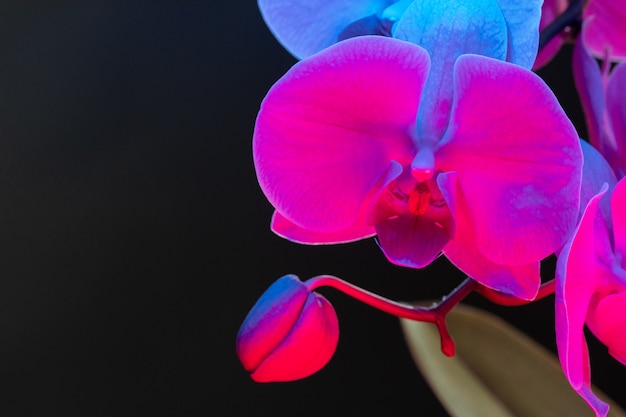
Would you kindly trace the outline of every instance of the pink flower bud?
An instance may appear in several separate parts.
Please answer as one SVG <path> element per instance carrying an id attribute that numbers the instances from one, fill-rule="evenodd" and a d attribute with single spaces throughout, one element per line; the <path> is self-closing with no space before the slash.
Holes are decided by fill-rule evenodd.
<path id="1" fill-rule="evenodd" d="M 285 275 L 273 283 L 260 298 L 246 317 L 238 333 L 236 343 L 237 354 L 245 369 L 251 373 L 251 378 L 257 382 L 278 382 L 291 381 L 308 377 L 326 365 L 334 353 L 338 342 L 339 332 L 337 316 L 332 306 L 323 296 L 311 291 L 294 275 Z"/>

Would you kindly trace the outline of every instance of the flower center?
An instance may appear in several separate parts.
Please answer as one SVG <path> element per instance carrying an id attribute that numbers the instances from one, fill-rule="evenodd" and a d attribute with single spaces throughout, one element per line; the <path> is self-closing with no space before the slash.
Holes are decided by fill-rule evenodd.
<path id="1" fill-rule="evenodd" d="M 408 206 L 409 210 L 413 215 L 420 216 L 425 214 L 429 206 L 431 197 L 431 193 L 428 186 L 425 182 L 421 182 L 416 185 L 414 189 L 410 191 L 408 201 Z"/>

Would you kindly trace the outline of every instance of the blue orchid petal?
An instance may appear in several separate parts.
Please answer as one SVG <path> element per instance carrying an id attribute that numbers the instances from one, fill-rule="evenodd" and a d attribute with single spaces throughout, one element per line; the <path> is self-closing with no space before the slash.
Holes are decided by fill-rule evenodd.
<path id="1" fill-rule="evenodd" d="M 519 65 L 528 69 L 532 67 L 537 55 L 539 38 L 539 24 L 541 16 L 541 7 L 544 0 L 526 0 L 521 2 L 518 0 L 497 0 L 507 25 L 508 33 L 508 48 L 506 61 Z"/>
<path id="2" fill-rule="evenodd" d="M 379 27 L 376 21 L 383 11 L 395 1 L 391 0 L 348 0 L 338 1 L 316 0 L 258 0 L 258 5 L 262 15 L 268 27 L 277 39 L 291 54 L 300 59 L 311 55 L 337 42 L 342 34 L 343 39 L 359 35 L 376 34 Z M 346 28 L 358 21 L 362 21 L 350 29 Z M 358 33 L 355 29 L 363 29 L 365 33 Z M 381 27 L 385 26 L 385 22 L 380 22 Z M 347 29 L 349 36 L 345 33 Z"/>
<path id="3" fill-rule="evenodd" d="M 451 0 L 419 0 L 411 4 L 394 27 L 393 37 L 411 42 L 421 46 L 427 50 L 431 58 L 431 71 L 423 93 L 418 116 L 418 133 L 423 144 L 433 145 L 440 139 L 448 124 L 452 99 L 452 77 L 454 63 L 459 55 L 470 53 L 505 60 L 507 53 L 507 26 L 497 0 L 475 0 L 471 1 Z"/>

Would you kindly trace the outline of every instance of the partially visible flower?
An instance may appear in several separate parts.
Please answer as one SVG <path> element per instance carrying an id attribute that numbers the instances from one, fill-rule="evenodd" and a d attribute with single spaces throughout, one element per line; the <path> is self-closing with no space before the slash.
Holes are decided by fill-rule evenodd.
<path id="1" fill-rule="evenodd" d="M 590 55 L 585 38 L 575 44 L 573 60 L 573 73 L 576 86 L 584 112 L 590 143 L 599 150 L 612 167 L 619 179 L 626 174 L 626 99 L 624 95 L 626 88 L 626 62 L 620 63 L 611 70 L 609 62 L 604 62 L 604 66 L 601 71 L 597 61 Z"/>
<path id="2" fill-rule="evenodd" d="M 274 282 L 265 292 L 247 315 L 237 335 L 236 348 L 240 360 L 247 371 L 251 372 L 251 378 L 257 382 L 278 382 L 291 381 L 307 377 L 316 372 L 328 363 L 335 351 L 338 342 L 339 332 L 337 316 L 332 306 L 323 296 L 311 291 L 294 275 L 286 275 Z"/>
<path id="3" fill-rule="evenodd" d="M 626 325 L 626 312 L 624 308 L 626 301 L 626 214 L 626 179 L 621 179 L 610 193 L 611 184 L 606 184 L 600 192 L 588 204 L 575 234 L 558 258 L 556 275 L 557 283 L 555 294 L 556 298 L 556 331 L 559 356 L 565 374 L 571 385 L 588 403 L 599 417 L 608 414 L 608 405 L 602 401 L 592 392 L 591 385 L 589 356 L 583 329 L 585 324 L 598 339 L 608 347 L 609 353 L 619 361 L 626 364 L 626 340 L 623 336 Z M 610 219 L 602 215 L 599 206 L 602 200 L 610 197 Z"/>
<path id="4" fill-rule="evenodd" d="M 539 31 L 543 30 L 548 26 L 568 8 L 568 0 L 544 0 L 541 11 L 541 17 L 539 25 Z M 544 66 L 553 59 L 560 50 L 565 38 L 568 34 L 561 32 L 549 41 L 538 53 L 532 69 L 538 69 Z"/>
<path id="5" fill-rule="evenodd" d="M 343 41 L 295 65 L 291 70 L 272 87 L 263 102 L 255 127 L 253 149 L 255 166 L 261 187 L 276 210 L 271 227 L 280 235 L 300 243 L 319 244 L 347 242 L 377 235 L 382 249 L 390 261 L 403 266 L 424 267 L 442 252 L 461 270 L 488 287 L 526 299 L 533 299 L 540 285 L 539 262 L 562 246 L 577 221 L 582 165 L 581 149 L 576 131 L 546 84 L 535 74 L 516 65 L 477 55 L 462 55 L 451 64 L 439 56 L 440 68 L 453 67 L 447 78 L 431 70 L 428 52 L 412 43 L 376 36 L 366 36 Z M 428 87 L 433 80 L 442 88 Z"/>
<path id="6" fill-rule="evenodd" d="M 367 35 L 395 36 L 396 25 L 403 19 L 413 21 L 427 18 L 433 14 L 452 13 L 463 19 L 472 19 L 478 26 L 482 22 L 481 17 L 485 14 L 497 14 L 506 25 L 506 32 L 501 41 L 508 45 L 508 61 L 530 68 L 537 52 L 539 19 L 541 14 L 541 0 L 527 0 L 523 2 L 515 0 L 321 0 L 258 0 L 259 8 L 268 27 L 282 45 L 297 58 L 301 59 L 309 56 L 339 41 L 353 37 Z"/>
<path id="7" fill-rule="evenodd" d="M 583 11 L 583 19 L 582 32 L 579 39 L 584 39 L 588 46 L 591 53 L 597 58 L 615 61 L 621 61 L 626 59 L 626 27 L 624 23 L 626 19 L 626 9 L 622 2 L 614 0 L 588 0 Z M 542 12 L 540 26 L 540 30 L 544 29 L 568 8 L 569 0 L 544 0 L 542 7 Z M 551 40 L 538 54 L 533 68 L 538 69 L 546 65 L 558 52 L 568 37 L 568 33 L 560 33 Z"/>

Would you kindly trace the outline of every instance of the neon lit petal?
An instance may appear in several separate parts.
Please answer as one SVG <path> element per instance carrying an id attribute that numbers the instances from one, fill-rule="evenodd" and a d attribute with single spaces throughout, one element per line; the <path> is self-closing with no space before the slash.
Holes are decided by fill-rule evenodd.
<path id="1" fill-rule="evenodd" d="M 583 36 L 591 52 L 597 57 L 602 58 L 606 55 L 606 48 L 610 48 L 610 55 L 612 59 L 617 61 L 626 59 L 626 27 L 623 25 L 626 20 L 626 10 L 622 2 L 611 0 L 590 0 L 583 13 L 583 18 L 587 23 L 583 28 Z"/>
<path id="2" fill-rule="evenodd" d="M 298 63 L 272 87 L 263 102 L 256 123 L 253 141 L 253 155 L 259 183 L 269 200 L 285 218 L 302 228 L 317 232 L 332 233 L 350 228 L 355 222 L 362 207 L 368 205 L 368 199 L 377 192 L 392 160 L 404 165 L 409 164 L 415 152 L 411 134 L 414 129 L 420 93 L 429 67 L 428 55 L 422 48 L 398 40 L 376 36 L 364 36 L 340 42 L 309 58 Z"/>
<path id="3" fill-rule="evenodd" d="M 291 53 L 298 58 L 305 58 L 337 42 L 340 34 L 347 26 L 356 21 L 374 15 L 378 15 L 389 5 L 394 2 L 390 0 L 345 0 L 341 1 L 299 0 L 258 0 L 258 6 L 267 25 L 279 42 Z"/>
<path id="4" fill-rule="evenodd" d="M 420 140 L 433 144 L 439 140 L 448 122 L 452 97 L 452 70 L 457 57 L 465 53 L 474 53 L 504 60 L 507 53 L 507 27 L 499 6 L 496 0 L 478 0 L 461 2 L 452 0 L 420 0 L 412 3 L 394 27 L 393 37 L 423 46 L 430 55 L 432 68 L 424 90 L 418 121 L 418 129 Z"/>
<path id="5" fill-rule="evenodd" d="M 539 262 L 516 266 L 509 266 L 497 264 L 491 261 L 478 251 L 475 244 L 476 239 L 475 233 L 470 220 L 467 216 L 467 210 L 463 195 L 457 190 L 456 174 L 452 173 L 438 175 L 438 182 L 442 193 L 454 216 L 456 227 L 454 237 L 443 250 L 446 257 L 458 268 L 473 279 L 490 288 L 525 299 L 534 299 L 541 283 Z"/>
<path id="6" fill-rule="evenodd" d="M 360 217 L 351 227 L 337 232 L 326 233 L 316 232 L 301 228 L 289 221 L 277 212 L 275 212 L 272 218 L 271 227 L 272 231 L 278 235 L 295 243 L 315 245 L 320 244 L 330 244 L 347 243 L 375 236 L 375 228 L 364 223 L 364 218 Z"/>
<path id="7" fill-rule="evenodd" d="M 610 205 L 611 203 L 612 222 L 614 242 L 614 252 L 622 257 L 622 268 L 626 268 L 626 220 L 625 216 L 626 210 L 626 179 L 622 179 L 615 187 L 611 196 Z"/>
<path id="8" fill-rule="evenodd" d="M 480 56 L 464 55 L 458 59 L 455 68 L 455 95 L 450 125 L 436 153 L 443 171 L 456 171 L 460 188 L 465 196 L 480 252 L 496 264 L 521 265 L 536 262 L 552 254 L 564 244 L 577 220 L 582 171 L 582 151 L 576 131 L 551 91 L 537 75 L 516 65 Z"/>
<path id="9" fill-rule="evenodd" d="M 298 380 L 309 376 L 318 371 L 327 364 L 335 352 L 339 336 L 339 328 L 336 314 L 331 304 L 322 296 L 315 293 L 311 293 L 302 308 L 302 312 L 292 330 L 281 343 L 250 376 L 257 382 L 281 382 Z"/>
<path id="10" fill-rule="evenodd" d="M 389 261 L 397 265 L 415 268 L 421 268 L 428 265 L 441 254 L 442 250 L 450 238 L 451 219 L 437 221 L 430 219 L 425 216 L 403 215 L 376 224 L 376 230 L 381 249 Z"/>
<path id="11" fill-rule="evenodd" d="M 606 271 L 596 251 L 597 241 L 607 237 L 606 232 L 601 236 L 602 217 L 597 215 L 599 201 L 606 191 L 607 187 L 603 187 L 602 192 L 595 196 L 588 205 L 573 238 L 564 248 L 558 259 L 556 273 L 557 284 L 555 292 L 555 297 L 559 321 L 556 330 L 556 336 L 560 359 L 565 373 L 573 388 L 579 390 L 584 386 L 589 386 L 590 382 L 588 371 L 589 367 L 583 329 L 590 301 L 601 280 L 605 275 Z"/>
<path id="12" fill-rule="evenodd" d="M 583 38 L 575 43 L 573 54 L 573 74 L 576 87 L 581 103 L 583 109 L 590 142 L 597 149 L 602 150 L 601 138 L 602 134 L 601 129 L 605 104 L 604 89 L 601 72 L 598 64 L 595 59 L 591 56 L 585 45 Z"/>
<path id="13" fill-rule="evenodd" d="M 580 212 L 579 217 L 580 219 L 589 201 L 600 192 L 604 184 L 607 184 L 610 191 L 614 188 L 617 182 L 614 171 L 604 157 L 592 145 L 582 139 L 580 142 L 583 152 L 584 159 L 582 181 L 580 197 Z M 609 201 L 606 197 L 600 200 L 599 208 L 607 223 L 610 221 L 611 215 Z"/>
<path id="14" fill-rule="evenodd" d="M 626 90 L 626 62 L 616 66 L 612 71 L 606 87 L 606 108 L 610 122 L 615 143 L 616 157 L 614 167 L 620 177 L 626 176 L 626 101 L 623 94 Z"/>
<path id="15" fill-rule="evenodd" d="M 518 0 L 498 0 L 499 5 L 507 25 L 508 33 L 508 44 L 506 61 L 530 69 L 535 61 L 537 55 L 539 38 L 539 24 L 541 17 L 543 0 L 536 0 L 521 2 Z"/>
<path id="16" fill-rule="evenodd" d="M 617 294 L 608 295 L 602 298 L 598 303 L 595 309 L 591 310 L 587 320 L 587 323 L 590 329 L 599 340 L 608 347 L 609 353 L 622 363 L 626 364 L 626 340 L 623 333 L 626 326 L 626 314 L 624 310 L 624 306 L 626 302 L 626 292 L 622 292 Z"/>

